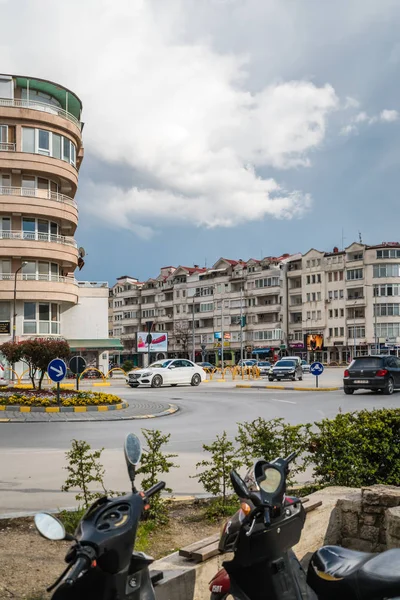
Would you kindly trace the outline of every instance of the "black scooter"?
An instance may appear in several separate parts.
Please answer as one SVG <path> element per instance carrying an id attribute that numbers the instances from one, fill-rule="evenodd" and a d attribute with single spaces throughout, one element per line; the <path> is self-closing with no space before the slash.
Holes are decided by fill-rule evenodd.
<path id="1" fill-rule="evenodd" d="M 137 492 L 134 483 L 136 467 L 141 458 L 141 447 L 139 439 L 133 434 L 128 434 L 125 443 L 125 457 L 132 486 L 132 493 L 113 499 L 105 497 L 99 499 L 86 511 L 73 537 L 66 533 L 63 524 L 53 516 L 45 513 L 35 515 L 35 524 L 41 535 L 49 540 L 67 540 L 75 542 L 66 555 L 67 568 L 53 585 L 47 591 L 56 589 L 51 600 L 156 600 L 148 566 L 154 561 L 144 553 L 133 551 L 138 525 L 144 510 L 148 510 L 150 497 L 165 488 L 165 482 L 158 483 L 146 492 Z"/>
<path id="2" fill-rule="evenodd" d="M 286 459 L 278 458 L 270 463 L 258 459 L 243 481 L 235 471 L 231 471 L 231 479 L 235 492 L 242 501 L 240 510 L 225 524 L 219 546 L 220 552 L 234 552 L 233 560 L 224 562 L 223 567 L 210 582 L 211 600 L 378 600 L 400 600 L 400 549 L 394 549 L 378 554 L 359 552 L 335 546 L 324 546 L 314 553 L 309 564 L 307 578 L 291 548 L 298 543 L 305 520 L 305 511 L 299 499 L 285 496 L 286 480 L 290 462 L 296 457 L 295 452 Z"/>

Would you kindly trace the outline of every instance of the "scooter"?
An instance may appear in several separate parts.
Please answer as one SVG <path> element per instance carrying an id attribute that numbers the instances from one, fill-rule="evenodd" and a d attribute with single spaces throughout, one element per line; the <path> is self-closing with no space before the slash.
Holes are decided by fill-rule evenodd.
<path id="1" fill-rule="evenodd" d="M 235 471 L 231 471 L 231 480 L 235 492 L 241 500 L 241 508 L 224 526 L 219 545 L 220 552 L 234 552 L 233 560 L 223 562 L 223 567 L 210 582 L 211 600 L 400 600 L 400 549 L 392 549 L 380 554 L 365 553 L 334 546 L 325 546 L 316 551 L 311 558 L 306 576 L 291 547 L 298 543 L 305 520 L 305 512 L 299 498 L 285 496 L 286 482 L 290 462 L 296 457 L 295 452 L 287 458 L 279 458 L 269 463 L 264 460 L 256 461 L 243 480 Z"/>
<path id="2" fill-rule="evenodd" d="M 233 560 L 223 562 L 223 567 L 210 582 L 211 600 L 226 600 L 230 598 L 237 600 L 314 600 L 317 596 L 307 587 L 305 574 L 291 548 L 298 543 L 305 520 L 304 507 L 298 498 L 285 496 L 286 482 L 290 462 L 297 456 L 293 452 L 289 457 L 277 459 L 269 463 L 265 460 L 257 460 L 247 474 L 244 480 L 234 471 L 231 472 L 231 480 L 235 492 L 241 500 L 241 508 L 224 526 L 219 544 L 220 552 L 234 552 Z"/>
<path id="3" fill-rule="evenodd" d="M 67 567 L 54 584 L 49 587 L 47 591 L 56 589 L 51 600 L 156 600 L 149 569 L 153 559 L 143 552 L 133 552 L 138 525 L 143 512 L 150 508 L 149 499 L 165 487 L 165 482 L 159 482 L 145 492 L 139 492 L 134 485 L 136 469 L 141 457 L 141 447 L 139 439 L 133 434 L 129 434 L 126 439 L 124 449 L 127 466 L 132 488 L 132 493 L 116 498 L 103 497 L 95 501 L 85 514 L 78 526 L 74 536 L 67 534 L 63 525 L 58 519 L 48 513 L 40 513 L 35 516 L 35 525 L 42 536 L 51 540 L 65 540 L 75 542 L 66 554 Z"/>

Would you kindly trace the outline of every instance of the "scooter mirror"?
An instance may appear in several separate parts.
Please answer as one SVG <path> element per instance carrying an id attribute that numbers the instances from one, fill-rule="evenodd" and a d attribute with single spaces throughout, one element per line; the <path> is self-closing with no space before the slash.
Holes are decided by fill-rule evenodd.
<path id="1" fill-rule="evenodd" d="M 250 493 L 246 485 L 242 479 L 236 471 L 232 470 L 230 474 L 230 476 L 233 488 L 238 497 L 243 499 L 246 498 L 246 499 L 250 498 Z"/>
<path id="2" fill-rule="evenodd" d="M 41 535 L 47 539 L 54 541 L 64 540 L 66 537 L 66 532 L 63 524 L 55 517 L 47 513 L 37 513 L 34 518 L 35 525 Z"/>
<path id="3" fill-rule="evenodd" d="M 142 452 L 141 444 L 140 441 L 136 435 L 132 433 L 127 435 L 125 442 L 124 449 L 125 458 L 128 469 L 129 476 L 131 481 L 133 482 L 135 477 L 135 467 L 139 464 Z"/>

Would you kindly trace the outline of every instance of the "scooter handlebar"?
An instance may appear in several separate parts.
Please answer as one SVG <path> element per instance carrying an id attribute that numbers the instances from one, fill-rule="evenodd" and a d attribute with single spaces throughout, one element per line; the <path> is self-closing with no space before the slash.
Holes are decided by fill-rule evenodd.
<path id="1" fill-rule="evenodd" d="M 145 495 L 148 500 L 150 497 L 164 489 L 166 485 L 165 482 L 163 482 L 161 481 L 152 486 L 152 487 L 145 492 Z"/>
<path id="2" fill-rule="evenodd" d="M 86 555 L 80 555 L 77 559 L 72 567 L 65 580 L 66 585 L 73 585 L 76 581 L 80 575 L 90 567 L 92 560 Z"/>

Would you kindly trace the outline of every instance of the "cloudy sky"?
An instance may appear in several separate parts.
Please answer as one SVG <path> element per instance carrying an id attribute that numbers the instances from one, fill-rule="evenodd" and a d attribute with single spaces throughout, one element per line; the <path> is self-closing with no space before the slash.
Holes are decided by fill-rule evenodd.
<path id="1" fill-rule="evenodd" d="M 351 243 L 361 235 L 365 243 L 399 240 L 399 196 L 400 66 L 400 3 L 396 0 L 179 0 L 0 0 L 3 27 L 0 42 L 1 70 L 5 73 L 27 74 L 53 80 L 73 89 L 83 101 L 85 159 L 80 172 L 78 242 L 87 249 L 87 262 L 79 278 L 114 281 L 117 276 L 128 274 L 144 279 L 157 273 L 160 265 L 212 265 L 219 256 L 244 259 L 307 250 L 312 246 L 322 250 Z"/>

